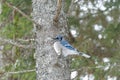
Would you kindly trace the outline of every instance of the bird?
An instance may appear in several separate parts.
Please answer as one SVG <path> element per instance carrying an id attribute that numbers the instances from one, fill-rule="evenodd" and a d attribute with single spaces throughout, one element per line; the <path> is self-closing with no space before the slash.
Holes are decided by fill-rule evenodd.
<path id="1" fill-rule="evenodd" d="M 64 38 L 62 35 L 58 35 L 52 39 L 56 40 L 55 41 L 53 45 L 55 52 L 59 55 L 63 55 L 65 57 L 72 55 L 78 55 L 82 56 L 86 58 L 90 58 L 91 56 L 82 52 L 80 52 L 75 48 L 66 40 Z"/>

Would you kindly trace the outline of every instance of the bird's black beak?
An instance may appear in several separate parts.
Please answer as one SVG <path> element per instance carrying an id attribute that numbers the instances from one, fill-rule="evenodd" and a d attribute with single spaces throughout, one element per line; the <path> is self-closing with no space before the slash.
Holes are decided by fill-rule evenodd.
<path id="1" fill-rule="evenodd" d="M 57 38 L 52 38 L 53 40 L 57 40 Z"/>

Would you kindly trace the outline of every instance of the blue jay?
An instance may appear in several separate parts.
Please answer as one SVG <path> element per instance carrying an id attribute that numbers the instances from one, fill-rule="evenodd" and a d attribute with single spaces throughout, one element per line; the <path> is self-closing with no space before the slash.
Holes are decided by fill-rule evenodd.
<path id="1" fill-rule="evenodd" d="M 56 40 L 53 46 L 55 50 L 58 55 L 64 55 L 62 56 L 66 57 L 70 55 L 80 55 L 87 58 L 88 58 L 92 57 L 82 52 L 79 52 L 68 43 L 68 41 L 67 41 L 62 37 L 64 36 L 59 35 L 56 37 L 52 39 Z"/>

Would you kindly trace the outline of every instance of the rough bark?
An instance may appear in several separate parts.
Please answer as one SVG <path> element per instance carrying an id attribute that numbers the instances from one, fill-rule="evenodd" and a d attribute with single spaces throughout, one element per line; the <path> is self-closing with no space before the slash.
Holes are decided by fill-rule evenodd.
<path id="1" fill-rule="evenodd" d="M 39 26 L 35 25 L 36 39 L 36 65 L 37 71 L 36 69 L 37 75 L 37 80 L 70 80 L 70 75 L 69 64 L 68 64 L 66 59 L 62 57 L 58 58 L 58 56 L 55 52 L 53 48 L 53 43 L 54 41 L 50 38 L 54 37 L 59 34 L 63 34 L 66 35 L 67 33 L 67 27 L 66 16 L 63 10 L 64 9 L 63 4 L 64 4 L 64 0 L 62 2 L 62 7 L 60 12 L 60 15 L 58 15 L 58 20 L 54 20 L 56 13 L 59 14 L 59 13 L 56 12 L 57 10 L 60 5 L 59 5 L 57 4 L 57 0 L 37 0 L 32 0 L 33 11 L 32 15 L 35 22 L 39 23 L 42 26 Z M 60 0 L 58 0 L 58 1 L 62 1 Z M 58 7 L 56 6 L 58 5 Z"/>

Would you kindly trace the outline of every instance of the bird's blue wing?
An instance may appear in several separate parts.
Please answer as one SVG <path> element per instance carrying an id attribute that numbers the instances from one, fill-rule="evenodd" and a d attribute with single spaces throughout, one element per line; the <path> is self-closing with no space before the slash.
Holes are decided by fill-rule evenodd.
<path id="1" fill-rule="evenodd" d="M 65 40 L 64 40 L 60 42 L 61 44 L 62 45 L 67 48 L 71 50 L 75 50 L 75 48 L 74 48 Z"/>

